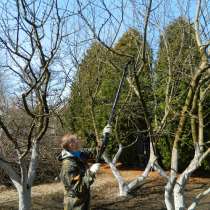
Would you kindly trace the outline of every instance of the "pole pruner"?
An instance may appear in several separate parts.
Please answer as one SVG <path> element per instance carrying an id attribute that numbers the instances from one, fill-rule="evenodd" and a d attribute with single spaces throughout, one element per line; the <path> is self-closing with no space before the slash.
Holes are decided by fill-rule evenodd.
<path id="1" fill-rule="evenodd" d="M 124 69 L 123 74 L 118 87 L 115 97 L 109 117 L 107 125 L 108 126 L 111 128 L 115 114 L 116 107 L 119 100 L 120 95 L 122 87 L 128 71 L 128 66 L 130 65 L 131 61 L 130 61 L 125 65 Z M 109 132 L 105 132 L 102 137 L 102 143 L 100 148 L 97 154 L 96 159 L 96 163 L 100 162 L 101 157 L 103 154 L 105 150 L 109 140 L 110 134 Z"/>

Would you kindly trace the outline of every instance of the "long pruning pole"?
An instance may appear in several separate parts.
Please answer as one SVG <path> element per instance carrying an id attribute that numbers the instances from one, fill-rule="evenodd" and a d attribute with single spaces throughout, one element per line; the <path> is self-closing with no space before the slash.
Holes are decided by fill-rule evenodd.
<path id="1" fill-rule="evenodd" d="M 118 87 L 115 97 L 112 107 L 112 108 L 108 121 L 108 125 L 112 126 L 113 121 L 115 114 L 116 107 L 119 100 L 120 95 L 124 81 L 126 77 L 128 69 L 128 67 L 131 62 L 129 61 L 126 65 L 124 69 L 123 74 Z M 103 153 L 105 150 L 109 140 L 110 135 L 109 133 L 105 133 L 102 140 L 102 144 L 99 150 L 96 158 L 96 162 L 99 162 Z"/>

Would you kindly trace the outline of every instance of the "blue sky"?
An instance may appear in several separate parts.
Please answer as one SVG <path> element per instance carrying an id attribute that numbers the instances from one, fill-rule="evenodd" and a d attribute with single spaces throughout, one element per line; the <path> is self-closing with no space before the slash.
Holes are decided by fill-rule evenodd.
<path id="1" fill-rule="evenodd" d="M 145 3 L 147 4 L 149 0 L 104 0 L 104 4 L 102 0 L 91 0 L 91 5 L 89 0 L 81 0 L 81 7 L 84 8 L 83 15 L 98 35 L 100 31 L 100 38 L 108 45 L 116 43 L 120 36 L 132 26 L 142 32 L 144 28 L 144 16 L 146 8 Z M 72 53 L 79 62 L 90 45 L 94 38 L 92 32 L 85 22 L 79 17 L 73 14 L 77 12 L 79 8 L 77 4 L 76 0 L 58 0 L 61 15 L 67 7 L 68 22 L 65 26 L 65 32 L 69 34 L 68 38 L 62 45 L 60 56 L 62 57 L 62 64 L 58 61 L 53 63 L 53 68 L 57 69 L 57 70 L 66 68 L 67 73 L 71 69 L 73 70 L 69 76 L 72 76 L 75 69 L 74 66 L 74 59 L 70 53 Z M 150 21 L 148 29 L 148 42 L 152 48 L 154 55 L 157 52 L 159 44 L 159 39 L 160 35 L 168 23 L 180 16 L 185 16 L 192 22 L 195 15 L 196 0 L 157 0 L 153 0 L 152 6 L 153 11 L 150 17 Z M 17 86 L 19 86 L 18 81 L 15 77 L 7 76 L 12 72 L 3 72 L 6 84 L 10 84 L 9 91 L 14 93 L 18 90 Z M 51 24 L 49 21 L 45 28 L 46 35 L 43 41 L 46 52 L 50 45 L 50 32 Z M 210 8 L 210 1 L 205 1 L 207 2 L 204 7 L 206 14 Z M 11 16 L 15 16 L 14 8 L 7 6 L 10 8 Z M 22 40 L 22 44 L 27 48 L 27 42 L 25 41 L 23 35 Z M 1 2 L 9 4 L 15 1 L 5 1 L 7 0 Z M 14 24 L 14 19 L 10 19 L 10 25 Z M 0 62 L 4 62 L 5 58 L 5 53 L 2 58 Z M 42 7 L 40 7 L 40 15 L 43 12 Z M 123 20 L 121 23 L 122 15 L 122 8 L 123 10 Z M 66 93 L 68 93 L 69 87 L 67 85 Z M 0 16 L 4 16 L 4 9 Z M 62 85 L 62 80 L 58 82 Z M 12 85 L 11 87 L 11 81 L 13 81 Z"/>

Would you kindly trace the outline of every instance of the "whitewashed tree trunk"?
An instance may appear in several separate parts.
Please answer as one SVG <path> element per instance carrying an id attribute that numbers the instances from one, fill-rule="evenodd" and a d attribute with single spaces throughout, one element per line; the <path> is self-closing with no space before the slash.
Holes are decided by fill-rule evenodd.
<path id="1" fill-rule="evenodd" d="M 171 169 L 171 173 L 167 183 L 165 187 L 165 202 L 167 209 L 168 210 L 173 210 L 175 209 L 174 202 L 173 193 L 174 187 L 176 180 L 177 173 L 178 167 L 178 152 L 176 147 L 174 147 L 172 151 Z"/>
<path id="2" fill-rule="evenodd" d="M 174 200 L 175 210 L 182 210 L 186 209 L 186 206 L 184 196 L 184 190 L 186 186 L 188 180 L 192 173 L 198 168 L 200 164 L 199 159 L 201 156 L 200 151 L 199 153 L 199 149 L 198 145 L 195 149 L 195 154 L 193 159 L 185 170 L 179 177 L 176 182 L 175 186 L 174 187 Z"/>
<path id="3" fill-rule="evenodd" d="M 117 169 L 115 164 L 111 161 L 109 159 L 106 155 L 105 153 L 103 156 L 103 157 L 105 161 L 109 166 L 112 172 L 118 183 L 119 191 L 119 196 L 127 196 L 128 192 L 128 187 L 120 173 L 118 169 Z"/>
<path id="4" fill-rule="evenodd" d="M 18 192 L 19 204 L 19 210 L 30 210 L 31 208 L 31 194 L 32 186 L 35 176 L 37 167 L 38 157 L 38 147 L 37 143 L 34 143 L 32 147 L 31 159 L 30 162 L 28 171 L 27 172 L 26 164 L 23 159 L 20 161 L 21 175 L 18 175 L 15 171 L 11 166 L 10 163 L 0 158 L 0 166 L 7 174 L 10 178 Z"/>
<path id="5" fill-rule="evenodd" d="M 132 181 L 128 184 L 129 192 L 130 192 L 140 186 L 144 180 L 145 180 L 149 173 L 151 169 L 151 164 L 149 161 L 142 175 L 138 177 L 134 180 Z"/>
<path id="6" fill-rule="evenodd" d="M 38 161 L 38 146 L 37 142 L 34 142 L 32 146 L 31 157 L 28 170 L 26 169 L 26 165 L 23 160 L 23 164 L 21 164 L 21 187 L 17 188 L 19 199 L 19 210 L 30 210 L 31 208 L 31 191 L 34 179 L 35 179 L 36 172 Z"/>
<path id="7" fill-rule="evenodd" d="M 168 210 L 182 210 L 186 209 L 184 195 L 184 190 L 188 180 L 194 170 L 195 171 L 199 166 L 199 157 L 196 153 L 193 159 L 189 165 L 185 170 L 179 177 L 179 178 L 174 181 L 174 177 L 170 177 L 170 178 L 165 188 L 165 202 L 167 209 Z"/>
<path id="8" fill-rule="evenodd" d="M 210 151 L 209 149 L 205 152 L 203 152 L 202 147 L 198 145 L 200 144 L 195 144 L 195 152 L 194 157 L 191 161 L 187 168 L 185 169 L 183 173 L 179 175 L 179 177 L 174 180 L 174 176 L 172 180 L 170 176 L 170 178 L 165 188 L 165 199 L 167 210 L 183 210 L 187 209 L 185 201 L 184 192 L 187 183 L 192 173 L 200 167 L 202 161 L 206 158 Z M 188 210 L 192 210 L 195 209 L 200 199 L 207 194 L 210 193 L 210 189 L 206 189 L 203 193 L 200 193 L 195 199 L 188 209 Z M 171 197 L 166 197 L 166 196 L 170 196 Z"/>
<path id="9" fill-rule="evenodd" d="M 20 177 L 13 169 L 10 165 L 10 164 L 2 160 L 0 160 L 0 167 L 4 169 L 4 170 L 10 178 L 14 185 L 17 190 L 18 194 L 19 202 L 19 210 L 30 210 L 31 208 L 31 187 L 27 185 L 26 180 L 27 182 L 27 176 L 23 177 Z M 24 183 L 21 181 L 25 180 Z"/>
<path id="10" fill-rule="evenodd" d="M 210 151 L 210 149 L 206 150 L 208 151 L 203 152 L 202 147 L 197 144 L 195 147 L 195 154 L 193 159 L 189 165 L 186 169 L 180 176 L 178 179 L 174 189 L 174 196 L 175 196 L 174 200 L 176 208 L 174 209 L 178 210 L 182 209 L 186 209 L 186 206 L 184 202 L 184 189 L 186 185 L 189 178 L 193 172 L 199 168 L 203 160 L 206 158 Z M 210 193 L 210 188 L 197 195 L 193 202 L 189 207 L 188 210 L 192 210 L 196 208 L 200 199 L 201 199 L 205 196 Z"/>
<path id="11" fill-rule="evenodd" d="M 19 201 L 19 210 L 30 210 L 31 208 L 31 187 L 30 187 L 26 185 L 26 186 L 23 187 L 22 185 L 21 187 L 17 189 L 18 193 Z"/>
<path id="12" fill-rule="evenodd" d="M 148 176 L 152 168 L 153 169 L 156 171 L 162 176 L 167 178 L 167 176 L 165 172 L 159 165 L 157 161 L 157 158 L 154 152 L 154 149 L 152 144 L 150 141 L 150 157 L 147 165 L 142 175 L 140 176 L 139 177 L 128 184 L 128 188 L 129 188 L 128 192 L 129 192 L 138 187 L 142 184 L 142 183 Z"/>
<path id="13" fill-rule="evenodd" d="M 188 207 L 188 210 L 195 210 L 200 200 L 209 194 L 210 194 L 210 188 L 207 189 L 203 192 L 198 194 L 195 198 L 191 205 Z"/>
<path id="14" fill-rule="evenodd" d="M 144 180 L 148 175 L 150 171 L 151 167 L 151 161 L 148 162 L 147 166 L 142 175 L 137 178 L 129 183 L 127 184 L 124 180 L 119 171 L 116 167 L 116 163 L 123 150 L 123 149 L 122 145 L 119 145 L 119 147 L 118 151 L 113 159 L 113 161 L 110 161 L 106 154 L 103 155 L 103 157 L 106 163 L 109 165 L 112 172 L 118 183 L 119 189 L 119 196 L 127 196 L 129 192 L 133 191 L 135 189 L 141 185 Z M 152 151 L 154 150 L 151 150 L 150 154 L 154 154 Z M 149 157 L 153 157 L 152 155 Z"/>
<path id="15" fill-rule="evenodd" d="M 165 187 L 165 196 L 164 194 L 165 198 L 165 203 L 167 210 L 174 210 L 173 194 L 173 187 L 172 182 L 168 181 L 167 185 Z"/>
<path id="16" fill-rule="evenodd" d="M 123 149 L 122 145 L 119 145 L 119 147 L 118 151 L 112 161 L 108 158 L 106 154 L 103 155 L 103 157 L 106 163 L 109 165 L 112 172 L 118 183 L 119 189 L 119 196 L 127 196 L 129 192 L 133 191 L 134 190 L 142 184 L 144 180 L 148 177 L 149 174 L 151 169 L 153 169 L 157 171 L 161 176 L 168 178 L 167 174 L 165 172 L 159 165 L 157 161 L 157 158 L 154 152 L 154 150 L 151 142 L 150 145 L 150 157 L 147 165 L 143 173 L 138 177 L 129 183 L 126 183 L 119 171 L 116 167 L 116 163 L 123 150 Z"/>
<path id="17" fill-rule="evenodd" d="M 175 210 L 184 210 L 185 208 L 184 192 L 185 186 L 183 182 L 187 181 L 184 179 L 189 179 L 186 177 L 184 177 L 180 183 L 180 185 L 177 183 L 174 188 L 174 202 Z"/>
<path id="18" fill-rule="evenodd" d="M 27 177 L 28 181 L 28 185 L 32 186 L 34 180 L 36 175 L 36 171 L 38 163 L 38 155 L 39 157 L 38 150 L 38 146 L 39 146 L 37 142 L 34 142 L 33 146 L 32 147 L 31 159 L 30 161 Z"/>

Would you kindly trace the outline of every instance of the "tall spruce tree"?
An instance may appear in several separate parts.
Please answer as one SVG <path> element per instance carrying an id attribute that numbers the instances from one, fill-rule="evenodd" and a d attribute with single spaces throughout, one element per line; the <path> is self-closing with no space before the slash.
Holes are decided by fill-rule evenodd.
<path id="1" fill-rule="evenodd" d="M 93 43 L 86 53 L 78 69 L 71 89 L 71 93 L 69 101 L 69 107 L 66 114 L 66 125 L 68 129 L 79 134 L 83 139 L 91 139 L 95 134 L 96 129 L 99 133 L 99 137 L 102 129 L 106 125 L 118 85 L 122 75 L 123 69 L 130 59 L 126 54 L 131 56 L 137 63 L 135 68 L 139 67 L 141 60 L 138 60 L 142 44 L 142 38 L 139 32 L 134 29 L 129 29 L 119 40 L 116 44 L 113 49 L 117 54 L 105 49 L 100 43 Z M 138 98 L 133 93 L 129 94 L 129 87 L 127 83 L 125 83 L 122 90 L 116 113 L 118 117 L 118 136 L 122 143 L 126 145 L 134 141 L 139 134 L 146 130 L 146 126 L 141 106 Z M 139 159 L 138 150 L 142 153 L 149 149 L 144 147 L 140 141 L 139 146 L 134 146 L 124 153 L 121 158 L 121 162 L 139 164 Z M 146 68 L 140 75 L 142 87 L 147 95 L 147 101 L 151 93 L 151 83 L 149 80 L 149 68 Z M 114 134 L 108 146 L 108 151 L 112 154 L 116 152 L 117 146 L 117 142 Z M 131 65 L 129 68 L 131 75 L 133 70 L 133 69 Z M 125 54 L 124 56 L 118 54 Z M 142 141 L 142 134 L 140 138 Z M 91 144 L 92 142 L 87 142 Z"/>
<path id="2" fill-rule="evenodd" d="M 138 136 L 140 140 L 134 147 L 124 152 L 121 159 L 125 162 L 132 162 L 139 161 L 140 165 L 142 165 L 142 161 L 146 164 L 148 156 L 149 148 L 149 142 L 147 136 L 147 130 L 146 123 L 144 117 L 144 111 L 142 107 L 141 103 L 138 97 L 133 93 L 129 101 L 123 108 L 119 116 L 119 128 L 120 132 L 119 135 L 125 144 L 131 143 Z M 139 70 L 142 64 L 143 37 L 136 29 L 130 28 L 119 40 L 115 46 L 114 49 L 117 53 L 126 55 L 128 56 L 117 55 L 113 56 L 113 61 L 116 65 L 122 69 L 131 58 L 133 59 L 133 63 L 129 67 L 129 75 L 133 79 L 134 72 Z M 150 79 L 151 72 L 149 67 L 151 60 L 152 55 L 149 47 L 146 43 L 146 58 L 147 64 L 144 69 L 140 72 L 138 76 L 143 93 L 145 101 L 149 107 L 153 100 L 152 96 L 153 96 L 151 89 L 152 85 L 151 78 Z M 129 89 L 129 85 L 127 84 L 126 89 Z M 135 64 L 135 69 L 133 68 Z"/>
<path id="3" fill-rule="evenodd" d="M 175 132 L 176 126 L 178 122 L 179 112 L 184 103 L 185 98 L 189 87 L 189 83 L 188 81 L 191 75 L 194 68 L 199 64 L 200 60 L 198 48 L 196 44 L 195 37 L 193 31 L 194 30 L 190 23 L 182 17 L 180 17 L 168 25 L 163 34 L 160 38 L 160 44 L 157 61 L 155 69 L 156 75 L 156 95 L 158 108 L 156 112 L 157 119 L 161 119 L 164 114 L 166 103 L 166 94 L 169 93 L 171 97 L 170 104 L 170 117 L 169 115 L 170 122 L 168 122 L 166 127 L 165 132 L 162 137 L 158 144 L 158 146 L 163 164 L 166 168 L 170 168 L 171 149 L 173 136 Z M 190 120 L 188 119 L 185 127 L 185 131 L 182 137 L 184 140 L 181 146 L 181 153 L 185 153 L 185 155 L 179 155 L 183 158 L 180 161 L 181 168 L 185 167 L 185 166 L 193 156 L 193 152 L 190 123 Z M 170 79 L 170 87 L 167 93 L 167 84 Z"/>
<path id="4" fill-rule="evenodd" d="M 83 59 L 79 65 L 72 84 L 68 107 L 66 113 L 65 120 L 67 129 L 78 134 L 78 135 L 84 139 L 86 139 L 94 133 L 94 130 L 92 120 L 92 106 L 96 106 L 98 104 L 102 103 L 103 99 L 99 99 L 98 94 L 100 91 L 101 82 L 104 75 L 105 56 L 106 52 L 102 45 L 98 43 L 94 42 L 90 47 L 85 54 Z M 103 114 L 101 109 L 101 111 L 101 117 Z"/>

